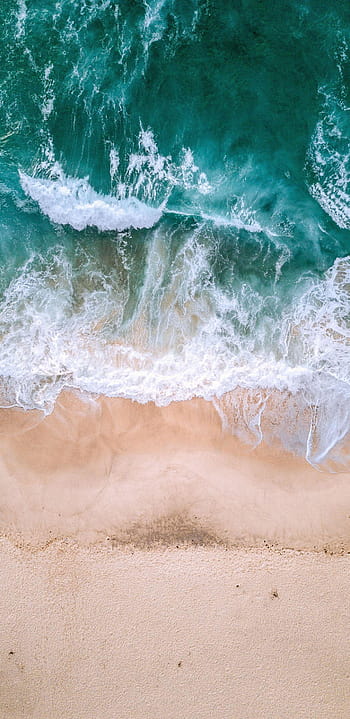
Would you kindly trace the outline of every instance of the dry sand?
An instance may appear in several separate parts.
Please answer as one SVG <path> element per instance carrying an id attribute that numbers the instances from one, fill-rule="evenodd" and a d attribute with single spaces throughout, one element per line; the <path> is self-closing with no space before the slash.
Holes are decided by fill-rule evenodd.
<path id="1" fill-rule="evenodd" d="M 201 399 L 166 407 L 141 406 L 126 400 L 88 399 L 67 394 L 60 397 L 53 415 L 44 419 L 39 413 L 4 409 L 0 415 L 0 527 L 1 539 L 0 648 L 0 719 L 195 719 L 210 717 L 228 719 L 347 719 L 350 715 L 350 474 L 323 474 L 302 461 L 267 447 L 253 450 L 223 432 L 215 408 Z"/>
<path id="2" fill-rule="evenodd" d="M 350 700 L 349 607 L 349 562 L 348 557 L 289 553 L 275 554 L 268 550 L 232 551 L 210 548 L 127 552 L 94 550 L 59 544 L 30 555 L 3 541 L 1 551 L 3 585 L 0 602 L 2 621 L 0 648 L 1 670 L 0 715 L 7 719 L 343 719 L 349 718 Z"/>

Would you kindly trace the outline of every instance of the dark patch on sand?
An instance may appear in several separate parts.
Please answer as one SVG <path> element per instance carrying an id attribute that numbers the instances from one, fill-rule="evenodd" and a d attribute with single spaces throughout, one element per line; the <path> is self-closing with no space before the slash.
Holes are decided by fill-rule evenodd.
<path id="1" fill-rule="evenodd" d="M 107 538 L 108 543 L 114 548 L 125 546 L 137 549 L 153 549 L 157 547 L 174 547 L 181 548 L 185 546 L 208 546 L 212 547 L 221 546 L 227 547 L 228 543 L 211 530 L 203 527 L 196 521 L 182 515 L 168 515 L 157 519 L 152 522 L 142 523 L 138 522 L 118 531 Z"/>

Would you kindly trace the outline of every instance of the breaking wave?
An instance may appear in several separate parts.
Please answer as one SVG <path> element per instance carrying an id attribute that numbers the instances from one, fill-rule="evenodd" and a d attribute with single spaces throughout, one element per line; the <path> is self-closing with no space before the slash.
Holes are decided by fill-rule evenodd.
<path id="1" fill-rule="evenodd" d="M 331 0 L 324 9 L 302 0 L 262 4 L 254 0 L 236 4 L 218 0 L 151 0 L 129 3 L 116 0 L 60 0 L 52 5 L 20 1 L 0 4 L 0 58 L 2 74 L 0 89 L 0 374 L 1 404 L 50 412 L 62 388 L 165 404 L 198 396 L 213 401 L 225 427 L 250 442 L 276 441 L 319 467 L 342 468 L 349 464 L 350 308 L 350 152 L 350 68 L 348 2 Z"/>
<path id="2" fill-rule="evenodd" d="M 21 185 L 25 193 L 37 202 L 42 212 L 46 215 L 55 223 L 66 225 L 67 224 L 77 230 L 82 230 L 89 226 L 95 227 L 101 231 L 122 231 L 128 228 L 150 228 L 161 218 L 162 208 L 152 208 L 143 203 L 134 196 L 119 200 L 112 196 L 102 195 L 93 190 L 86 179 L 78 179 L 65 176 L 62 171 L 55 179 L 32 177 L 20 171 L 19 173 Z"/>
<path id="3" fill-rule="evenodd" d="M 124 277 L 128 263 L 121 240 L 108 274 L 102 272 L 93 256 L 80 253 L 74 264 L 57 248 L 47 259 L 37 256 L 28 261 L 7 289 L 0 307 L 2 403 L 50 412 L 61 390 L 67 388 L 127 398 L 143 403 L 151 401 L 161 405 L 200 396 L 216 403 L 227 427 L 235 428 L 227 393 L 244 391 L 261 397 L 257 421 L 255 397 L 236 430 L 255 440 L 278 435 L 283 444 L 319 465 L 350 429 L 349 317 L 350 258 L 338 259 L 322 280 L 311 280 L 292 306 L 271 310 L 260 293 L 247 286 L 226 293 L 210 282 L 209 249 L 191 236 L 177 254 L 171 258 L 167 235 L 159 229 L 147 250 L 146 271 L 138 298 L 129 317 L 130 287 Z M 261 418 L 273 405 L 276 421 L 278 405 L 272 399 L 276 391 L 288 397 L 289 411 L 278 418 L 279 431 L 264 430 Z M 237 417 L 243 402 L 237 403 L 233 415 Z M 286 399 L 279 406 L 286 408 Z"/>

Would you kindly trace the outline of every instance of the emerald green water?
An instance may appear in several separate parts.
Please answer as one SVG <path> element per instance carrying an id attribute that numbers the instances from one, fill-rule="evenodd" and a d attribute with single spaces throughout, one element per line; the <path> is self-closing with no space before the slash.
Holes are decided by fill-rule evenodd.
<path id="1" fill-rule="evenodd" d="M 3 0 L 0 9 L 0 176 L 1 227 L 0 244 L 0 368 L 2 405 L 50 410 L 63 387 L 159 403 L 199 396 L 213 400 L 227 428 L 252 441 L 275 439 L 315 464 L 340 468 L 348 461 L 343 445 L 350 428 L 350 359 L 349 355 L 350 225 L 350 5 L 344 0 L 286 0 L 266 3 L 261 0 L 100 0 Z"/>

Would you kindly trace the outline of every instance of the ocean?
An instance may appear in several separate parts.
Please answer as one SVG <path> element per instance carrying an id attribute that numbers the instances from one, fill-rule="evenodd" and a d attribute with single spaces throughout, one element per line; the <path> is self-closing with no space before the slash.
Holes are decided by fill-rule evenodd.
<path id="1" fill-rule="evenodd" d="M 341 470 L 349 466 L 350 394 L 350 5 L 348 0 L 101 0 L 2 0 L 0 7 L 0 339 L 0 406 L 51 411 L 62 389 L 164 404 L 200 396 L 214 403 L 225 428 L 252 443 L 276 442 L 322 469 Z"/>

